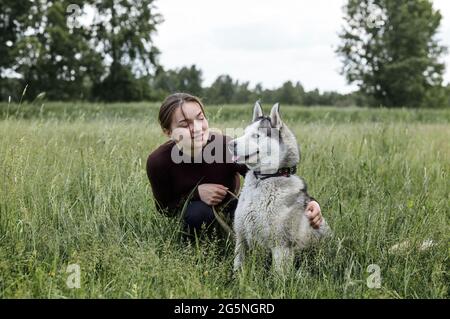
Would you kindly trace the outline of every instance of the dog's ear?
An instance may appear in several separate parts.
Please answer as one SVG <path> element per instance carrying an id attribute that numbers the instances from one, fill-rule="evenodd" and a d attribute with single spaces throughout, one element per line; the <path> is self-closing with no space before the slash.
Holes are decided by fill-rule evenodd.
<path id="1" fill-rule="evenodd" d="M 259 99 L 255 104 L 253 112 L 253 118 L 252 122 L 254 122 L 258 117 L 262 117 L 263 116 L 263 112 L 261 106 L 259 102 Z"/>
<path id="2" fill-rule="evenodd" d="M 279 111 L 280 106 L 279 103 L 277 103 L 272 107 L 270 115 L 271 123 L 272 127 L 279 129 L 282 127 L 282 123 L 281 118 Z"/>

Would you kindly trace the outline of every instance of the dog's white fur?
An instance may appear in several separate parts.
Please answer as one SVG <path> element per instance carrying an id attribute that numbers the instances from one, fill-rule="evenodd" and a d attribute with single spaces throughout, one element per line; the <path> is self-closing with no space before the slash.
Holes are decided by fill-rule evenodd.
<path id="1" fill-rule="evenodd" d="M 272 173 L 283 167 L 291 167 L 298 164 L 300 157 L 299 149 L 294 135 L 281 120 L 278 103 L 273 106 L 270 117 L 270 126 L 280 134 L 281 142 L 273 141 L 273 135 L 265 136 L 260 129 L 264 119 L 261 107 L 257 101 L 254 108 L 253 117 L 253 123 L 246 128 L 243 136 L 231 141 L 229 145 L 235 155 L 242 157 L 251 154 L 259 154 L 246 159 L 245 164 L 249 167 L 235 213 L 234 224 L 234 230 L 236 238 L 234 270 L 238 270 L 242 266 L 246 250 L 256 245 L 271 250 L 275 269 L 280 272 L 292 265 L 294 255 L 297 250 L 306 248 L 331 231 L 323 218 L 320 228 L 316 230 L 311 227 L 305 211 L 307 205 L 311 199 L 307 193 L 305 182 L 297 175 L 274 177 L 262 180 L 255 177 L 253 172 L 257 170 L 266 173 Z M 265 118 L 266 126 L 269 118 Z M 272 146 L 268 148 L 269 141 Z"/>

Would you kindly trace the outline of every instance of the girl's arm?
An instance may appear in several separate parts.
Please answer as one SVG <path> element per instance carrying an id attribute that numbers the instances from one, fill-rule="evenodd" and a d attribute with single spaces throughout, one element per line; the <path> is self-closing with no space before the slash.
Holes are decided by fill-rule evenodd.
<path id="1" fill-rule="evenodd" d="M 182 198 L 173 193 L 170 182 L 170 178 L 166 169 L 162 169 L 160 164 L 156 161 L 147 160 L 147 174 L 149 179 L 157 210 L 162 213 L 170 217 L 176 216 L 182 208 L 189 194 L 185 194 Z M 192 196 L 193 201 L 199 199 L 198 187 L 196 187 Z"/>

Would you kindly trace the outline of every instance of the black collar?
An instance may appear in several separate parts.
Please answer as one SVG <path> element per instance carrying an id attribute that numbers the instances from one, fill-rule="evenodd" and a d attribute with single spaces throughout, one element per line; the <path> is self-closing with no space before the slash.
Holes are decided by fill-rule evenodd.
<path id="1" fill-rule="evenodd" d="M 288 177 L 296 173 L 297 169 L 296 165 L 292 167 L 286 167 L 278 169 L 279 170 L 275 173 L 269 174 L 264 174 L 260 172 L 254 171 L 253 170 L 254 176 L 258 179 L 263 180 L 272 177 L 277 177 L 281 176 Z"/>

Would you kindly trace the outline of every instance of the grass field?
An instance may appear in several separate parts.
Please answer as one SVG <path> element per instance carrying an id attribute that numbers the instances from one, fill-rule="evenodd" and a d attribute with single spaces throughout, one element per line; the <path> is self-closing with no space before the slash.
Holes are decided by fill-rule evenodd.
<path id="1" fill-rule="evenodd" d="M 334 239 L 300 255 L 300 268 L 284 277 L 273 275 L 255 255 L 246 263 L 244 271 L 235 278 L 231 276 L 233 253 L 231 244 L 224 247 L 223 241 L 209 240 L 190 246 L 180 242 L 177 219 L 169 219 L 156 212 L 145 170 L 147 155 L 165 140 L 157 124 L 158 104 L 110 104 L 45 103 L 16 105 L 0 104 L 0 297 L 65 298 L 293 298 L 448 298 L 450 279 L 449 273 L 450 195 L 450 110 L 430 110 L 281 107 L 282 115 L 299 140 L 303 153 L 298 173 L 308 182 L 309 192 L 321 203 L 322 211 L 334 231 Z M 252 106 L 227 105 L 223 107 L 207 106 L 210 126 L 218 128 L 241 127 L 250 119 Z M 69 288 L 67 281 L 72 272 L 66 272 L 69 264 L 79 264 L 81 276 L 80 288 Z M 372 263 L 380 267 L 381 288 L 368 288 L 367 281 Z M 401 253 L 389 254 L 388 247 L 407 240 L 412 244 Z M 436 245 L 422 252 L 415 247 L 425 239 L 432 239 Z"/>

